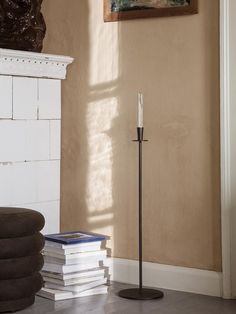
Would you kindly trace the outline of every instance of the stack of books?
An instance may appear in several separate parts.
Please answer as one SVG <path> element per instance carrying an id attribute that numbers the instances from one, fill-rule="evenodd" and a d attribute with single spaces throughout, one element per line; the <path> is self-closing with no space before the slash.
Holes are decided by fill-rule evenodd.
<path id="1" fill-rule="evenodd" d="M 102 242 L 107 239 L 105 236 L 92 233 L 78 232 L 71 232 L 49 235 L 45 236 L 45 246 L 43 251 L 44 259 L 44 266 L 42 272 L 41 271 L 44 281 L 44 287 L 39 291 L 38 295 L 55 301 L 107 293 L 107 282 L 109 273 L 108 269 L 104 267 L 104 263 L 107 257 L 107 250 L 101 248 Z"/>

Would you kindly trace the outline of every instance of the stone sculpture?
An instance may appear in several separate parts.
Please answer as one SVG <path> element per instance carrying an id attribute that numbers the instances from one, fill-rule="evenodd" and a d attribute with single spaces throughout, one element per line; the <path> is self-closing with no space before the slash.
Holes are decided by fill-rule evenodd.
<path id="1" fill-rule="evenodd" d="M 43 45 L 43 41 L 46 31 L 46 25 L 43 16 L 41 12 L 41 5 L 43 0 L 0 0 L 0 48 L 1 48 L 30 51 L 37 52 L 41 52 Z"/>

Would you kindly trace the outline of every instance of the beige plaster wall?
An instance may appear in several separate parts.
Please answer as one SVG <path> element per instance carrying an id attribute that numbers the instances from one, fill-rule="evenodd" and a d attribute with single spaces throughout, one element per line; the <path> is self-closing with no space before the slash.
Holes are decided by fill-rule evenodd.
<path id="1" fill-rule="evenodd" d="M 218 13 L 218 0 L 199 0 L 199 15 L 167 18 L 161 18 L 127 21 L 119 23 L 103 23 L 103 0 L 45 0 L 43 9 L 48 28 L 44 51 L 49 53 L 66 54 L 76 58 L 68 73 L 68 80 L 63 83 L 62 136 L 62 183 L 61 226 L 62 230 L 75 230 L 79 229 L 103 232 L 111 236 L 109 243 L 113 256 L 132 259 L 137 259 L 137 146 L 130 141 L 136 137 L 136 96 L 138 91 L 143 91 L 145 102 L 145 135 L 150 141 L 144 147 L 144 259 L 148 261 L 214 270 L 221 270 L 220 221 L 219 120 Z"/>

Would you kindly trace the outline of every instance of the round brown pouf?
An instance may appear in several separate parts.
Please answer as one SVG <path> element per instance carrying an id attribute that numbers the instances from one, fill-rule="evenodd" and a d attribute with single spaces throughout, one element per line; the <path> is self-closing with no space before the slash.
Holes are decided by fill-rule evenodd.
<path id="1" fill-rule="evenodd" d="M 17 279 L 3 280 L 0 281 L 0 302 L 2 301 L 17 300 L 26 298 L 36 294 L 41 288 L 43 283 L 43 281 L 42 277 L 39 273 L 35 273 L 34 275 Z"/>
<path id="2" fill-rule="evenodd" d="M 42 234 L 38 232 L 33 235 L 22 237 L 16 238 L 0 239 L 0 259 L 7 259 L 12 258 L 23 257 L 36 254 L 42 250 L 44 246 L 45 240 Z"/>
<path id="3" fill-rule="evenodd" d="M 2 280 L 11 279 L 15 279 L 30 276 L 34 274 L 35 272 L 39 272 L 42 269 L 43 265 L 43 256 L 40 254 L 36 254 L 38 255 L 29 256 L 18 258 L 4 259 L 0 259 L 0 281 Z"/>
<path id="4" fill-rule="evenodd" d="M 39 231 L 43 229 L 45 222 L 43 215 L 36 211 L 22 208 L 12 208 L 0 207 L 0 238 L 11 238 L 22 237 L 32 235 Z"/>
<path id="5" fill-rule="evenodd" d="M 34 296 L 24 298 L 17 300 L 0 301 L 0 313 L 12 312 L 16 312 L 17 311 L 22 310 L 34 304 L 35 300 L 35 296 L 33 295 Z"/>
<path id="6" fill-rule="evenodd" d="M 39 273 L 43 266 L 43 257 L 40 253 L 44 245 L 44 237 L 40 234 L 40 230 L 44 227 L 45 221 L 43 216 L 36 211 L 22 208 L 0 208 L 0 292 L 0 313 L 9 312 L 14 312 L 25 308 L 33 304 L 35 299 L 35 294 L 42 288 L 43 282 L 41 275 Z"/>

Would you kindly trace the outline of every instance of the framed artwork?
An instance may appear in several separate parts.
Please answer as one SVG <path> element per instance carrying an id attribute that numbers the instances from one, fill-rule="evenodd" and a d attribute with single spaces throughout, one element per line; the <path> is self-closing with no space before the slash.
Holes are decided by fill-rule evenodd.
<path id="1" fill-rule="evenodd" d="M 142 18 L 161 17 L 170 16 L 185 15 L 194 14 L 198 13 L 198 0 L 104 0 L 104 22 L 111 22 L 115 21 Z"/>

